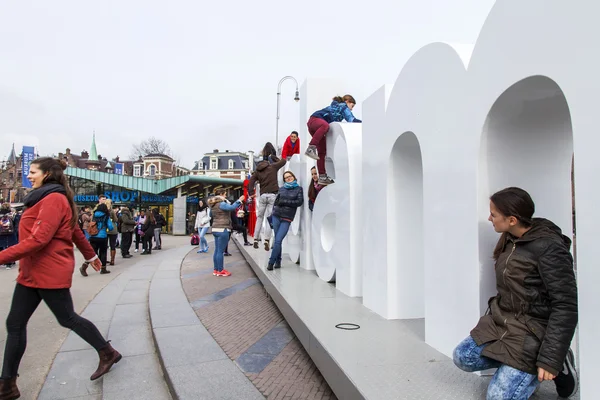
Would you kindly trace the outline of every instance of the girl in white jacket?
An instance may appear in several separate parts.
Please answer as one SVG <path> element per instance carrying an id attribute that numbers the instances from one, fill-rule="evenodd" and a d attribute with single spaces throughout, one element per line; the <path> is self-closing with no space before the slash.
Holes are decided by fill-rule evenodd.
<path id="1" fill-rule="evenodd" d="M 199 249 L 196 253 L 207 253 L 209 248 L 208 243 L 205 237 L 207 232 L 210 227 L 210 210 L 203 200 L 199 200 L 199 208 L 196 216 L 195 229 L 197 230 L 200 237 L 200 244 Z"/>

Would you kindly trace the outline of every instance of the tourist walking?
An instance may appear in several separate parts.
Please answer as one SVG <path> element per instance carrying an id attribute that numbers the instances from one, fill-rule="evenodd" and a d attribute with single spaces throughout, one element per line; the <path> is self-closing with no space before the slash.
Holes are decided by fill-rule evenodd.
<path id="1" fill-rule="evenodd" d="M 121 228 L 121 254 L 123 258 L 131 258 L 130 249 L 132 244 L 133 234 L 136 226 L 136 222 L 134 220 L 132 216 L 132 209 L 129 207 L 122 207 L 121 212 L 119 219 L 119 225 Z"/>
<path id="2" fill-rule="evenodd" d="M 212 232 L 215 243 L 215 247 L 213 257 L 213 262 L 214 266 L 213 275 L 219 277 L 227 277 L 232 274 L 224 268 L 224 252 L 227 245 L 232 227 L 231 218 L 231 211 L 235 210 L 244 200 L 244 196 L 241 196 L 234 204 L 228 204 L 225 197 L 226 193 L 226 189 L 220 189 L 215 192 L 216 195 L 208 199 L 208 204 L 210 208 L 213 219 L 212 228 Z"/>
<path id="3" fill-rule="evenodd" d="M 277 158 L 275 149 L 269 141 L 263 148 L 263 160 L 257 165 L 256 170 L 252 175 L 249 183 L 248 190 L 250 196 L 255 196 L 255 186 L 258 182 L 260 186 L 260 196 L 258 200 L 258 206 L 256 226 L 254 232 L 254 248 L 258 248 L 258 245 L 264 225 L 264 248 L 266 252 L 270 250 L 269 242 L 272 234 L 269 224 L 264 224 L 266 219 L 271 216 L 275 199 L 279 189 L 278 182 L 278 171 L 286 164 L 286 160 Z"/>
<path id="4" fill-rule="evenodd" d="M 527 191 L 512 187 L 500 191 L 491 196 L 489 221 L 501 236 L 493 253 L 495 268 L 497 295 L 488 301 L 488 310 L 465 340 L 454 349 L 454 363 L 462 370 L 471 372 L 497 368 L 487 390 L 487 399 L 528 399 L 543 380 L 554 380 L 558 395 L 565 398 L 574 394 L 578 386 L 573 354 L 569 348 L 578 322 L 577 288 L 570 249 L 571 242 L 554 223 L 546 219 L 532 217 L 536 206 Z"/>
<path id="5" fill-rule="evenodd" d="M 0 251 L 6 250 L 10 247 L 15 245 L 18 241 L 17 237 L 18 225 L 16 213 L 11 210 L 10 203 L 3 203 L 0 207 Z M 8 271 L 17 264 L 14 262 L 10 262 L 5 264 L 5 266 Z"/>
<path id="6" fill-rule="evenodd" d="M 327 174 L 325 166 L 326 153 L 327 149 L 326 142 L 326 136 L 330 128 L 329 124 L 333 122 L 340 122 L 343 120 L 358 123 L 363 122 L 353 116 L 352 111 L 357 101 L 350 95 L 346 95 L 342 97 L 338 96 L 334 97 L 332 103 L 328 106 L 312 114 L 307 124 L 309 132 L 312 138 L 304 155 L 317 160 L 317 167 L 319 175 L 318 183 L 321 185 L 328 185 L 335 182 Z"/>
<path id="7" fill-rule="evenodd" d="M 206 239 L 206 234 L 210 227 L 210 210 L 204 200 L 199 200 L 198 209 L 195 221 L 195 231 L 197 229 L 200 240 L 198 253 L 207 253 L 209 248 L 208 243 Z"/>
<path id="8" fill-rule="evenodd" d="M 6 322 L 7 334 L 2 372 L 0 379 L 0 399 L 11 400 L 19 398 L 20 394 L 16 383 L 20 362 L 26 349 L 27 339 L 27 323 L 42 300 L 47 304 L 61 326 L 71 329 L 98 352 L 100 358 L 98 367 L 89 379 L 95 380 L 107 373 L 113 365 L 121 360 L 121 355 L 106 341 L 93 323 L 75 313 L 70 290 L 75 261 L 73 243 L 77 246 L 87 261 L 91 263 L 94 269 L 99 270 L 101 266 L 96 254 L 77 225 L 78 214 L 67 179 L 63 172 L 67 165 L 64 161 L 43 157 L 31 162 L 28 177 L 33 189 L 26 197 L 24 203 L 26 208 L 20 226 L 20 243 L 0 253 L 0 265 L 20 260 L 20 268 L 10 310 Z"/>
<path id="9" fill-rule="evenodd" d="M 118 239 L 118 219 L 116 211 L 113 207 L 112 200 L 107 198 L 104 203 L 109 211 L 110 218 L 113 228 L 107 232 L 108 236 L 108 243 L 110 251 L 110 258 L 109 265 L 113 266 L 115 265 L 116 251 Z"/>
<path id="10" fill-rule="evenodd" d="M 114 229 L 106 202 L 110 200 L 107 200 L 103 203 L 98 204 L 88 228 L 90 236 L 89 241 L 96 254 L 98 255 L 102 265 L 100 272 L 102 274 L 107 274 L 111 272 L 107 268 L 108 232 Z M 87 276 L 88 263 L 84 263 L 80 268 L 80 272 L 83 276 Z"/>
<path id="11" fill-rule="evenodd" d="M 290 171 L 286 171 L 283 175 L 285 184 L 280 188 L 276 199 L 272 216 L 273 231 L 275 236 L 274 243 L 270 258 L 266 269 L 270 271 L 274 268 L 281 268 L 282 254 L 282 243 L 288 232 L 291 222 L 294 220 L 298 207 L 302 206 L 304 198 L 302 187 L 298 185 L 295 175 Z"/>

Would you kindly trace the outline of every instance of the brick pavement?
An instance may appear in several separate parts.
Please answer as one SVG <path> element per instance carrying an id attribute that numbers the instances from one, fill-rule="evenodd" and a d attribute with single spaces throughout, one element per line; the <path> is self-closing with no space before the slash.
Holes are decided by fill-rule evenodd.
<path id="1" fill-rule="evenodd" d="M 283 317 L 260 284 L 255 284 L 219 300 L 196 309 L 195 312 L 203 324 L 229 357 L 235 361 L 270 331 L 283 321 Z M 294 337 L 272 360 L 260 373 L 246 373 L 246 375 L 268 400 L 286 399 L 315 399 L 332 400 L 336 398 L 326 382 L 296 337 Z M 227 278 L 212 277 L 212 251 L 207 254 L 198 254 L 193 251 L 188 254 L 182 265 L 181 271 L 183 288 L 190 303 L 256 277 L 232 241 L 228 249 L 233 256 L 225 258 L 225 268 L 232 272 L 232 276 Z"/>

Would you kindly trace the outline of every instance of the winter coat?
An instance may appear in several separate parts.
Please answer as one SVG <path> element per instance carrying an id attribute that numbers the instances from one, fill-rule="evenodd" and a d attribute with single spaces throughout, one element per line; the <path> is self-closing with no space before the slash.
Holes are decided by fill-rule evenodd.
<path id="1" fill-rule="evenodd" d="M 332 101 L 331 105 L 313 113 L 311 117 L 321 118 L 322 119 L 329 123 L 336 122 L 340 122 L 345 119 L 348 122 L 354 122 L 359 123 L 363 121 L 355 118 L 351 110 L 350 110 L 345 102 L 340 102 Z"/>
<path id="2" fill-rule="evenodd" d="M 96 221 L 97 226 L 98 230 L 98 234 L 90 237 L 92 238 L 101 239 L 107 239 L 108 231 L 112 231 L 114 228 L 110 216 L 100 211 L 95 211 L 94 216 L 92 221 Z"/>
<path id="3" fill-rule="evenodd" d="M 286 159 L 284 158 L 280 160 L 275 156 L 271 156 L 270 160 L 264 160 L 259 163 L 258 164 L 250 180 L 249 187 L 249 194 L 254 196 L 256 182 L 260 183 L 260 193 L 263 194 L 272 193 L 276 194 L 278 191 L 278 170 L 286 164 Z"/>
<path id="4" fill-rule="evenodd" d="M 288 136 L 284 143 L 282 151 L 282 159 L 287 159 L 287 158 L 292 156 L 295 154 L 300 154 L 300 139 L 298 138 L 295 143 L 292 143 L 290 136 Z"/>
<path id="5" fill-rule="evenodd" d="M 225 230 L 231 230 L 232 228 L 231 216 L 230 213 L 239 207 L 240 203 L 239 200 L 232 204 L 229 204 L 225 198 L 221 196 L 213 196 L 208 199 L 208 204 L 211 210 L 211 213 L 213 217 L 212 230 L 214 232 L 222 232 Z"/>
<path id="6" fill-rule="evenodd" d="M 314 208 L 314 204 L 319 193 L 325 186 L 319 185 L 318 183 L 311 180 L 310 186 L 309 188 L 308 195 L 309 203 L 308 201 L 310 211 L 312 212 Z"/>
<path id="7" fill-rule="evenodd" d="M 298 207 L 302 206 L 304 198 L 302 188 L 301 186 L 288 189 L 284 185 L 279 190 L 279 192 L 275 200 L 273 214 L 274 215 L 281 219 L 289 221 L 293 221 Z"/>
<path id="8" fill-rule="evenodd" d="M 571 240 L 563 235 L 558 227 L 547 219 L 535 218 L 531 229 L 520 238 L 516 238 L 508 234 L 500 245 L 503 249 L 495 264 L 497 295 L 489 300 L 489 310 L 470 333 L 477 345 L 488 344 L 483 351 L 483 355 L 522 371 L 536 375 L 538 366 L 556 376 L 561 370 L 577 325 L 578 317 L 577 289 L 573 266 L 573 260 L 569 249 Z"/>
<path id="9" fill-rule="evenodd" d="M 165 225 L 166 227 L 166 222 L 165 218 L 162 214 L 158 213 L 156 216 L 156 223 L 155 227 L 158 228 L 162 229 Z"/>
<path id="10" fill-rule="evenodd" d="M 34 288 L 53 289 L 70 288 L 75 264 L 73 242 L 78 247 L 86 260 L 90 261 L 96 258 L 95 253 L 77 224 L 71 228 L 72 211 L 66 196 L 61 193 L 52 193 L 45 196 L 39 201 L 26 209 L 21 218 L 19 229 L 20 243 L 0 253 L 0 265 L 20 260 L 19 271 L 17 282 L 21 285 Z"/>
<path id="11" fill-rule="evenodd" d="M 83 230 L 87 230 L 90 222 L 92 218 L 90 213 L 82 212 L 80 215 L 80 217 L 82 221 L 83 222 L 82 227 Z"/>
<path id="12" fill-rule="evenodd" d="M 109 230 L 108 235 L 116 235 L 119 233 L 117 224 L 118 220 L 116 213 L 113 209 L 109 213 L 113 228 Z"/>
<path id="13" fill-rule="evenodd" d="M 209 209 L 207 206 L 204 210 L 200 211 L 197 212 L 195 221 L 195 225 L 194 229 L 196 230 L 201 229 L 207 226 L 210 226 L 210 220 Z M 203 219 L 204 219 L 207 218 L 207 222 L 204 224 L 202 224 Z"/>
<path id="14" fill-rule="evenodd" d="M 135 229 L 136 223 L 133 219 L 130 210 L 124 208 L 121 212 L 120 220 L 121 232 L 125 233 L 129 233 L 134 231 Z"/>
<path id="15" fill-rule="evenodd" d="M 10 220 L 12 225 L 12 233 L 9 233 L 0 235 L 0 249 L 5 249 L 18 243 L 18 226 L 19 224 L 18 215 L 14 213 L 9 209 L 2 209 L 0 212 L 0 219 L 7 215 Z"/>

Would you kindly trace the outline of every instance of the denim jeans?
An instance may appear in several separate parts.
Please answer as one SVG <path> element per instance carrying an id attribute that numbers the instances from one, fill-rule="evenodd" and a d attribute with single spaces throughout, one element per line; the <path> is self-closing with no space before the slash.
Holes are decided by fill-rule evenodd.
<path id="1" fill-rule="evenodd" d="M 200 249 L 203 250 L 207 250 L 208 248 L 208 243 L 205 236 L 210 226 L 205 226 L 207 227 L 199 228 L 198 227 L 198 232 L 200 239 Z"/>
<path id="2" fill-rule="evenodd" d="M 155 228 L 153 232 L 154 235 L 155 245 L 158 248 L 160 248 L 162 244 L 160 235 L 161 233 L 161 228 Z"/>
<path id="3" fill-rule="evenodd" d="M 264 225 L 263 239 L 268 241 L 271 237 L 271 228 L 268 223 L 264 224 L 265 220 L 271 215 L 274 207 L 274 203 L 276 198 L 276 194 L 272 193 L 265 193 L 260 196 L 258 200 L 257 220 L 256 221 L 254 236 L 254 240 L 257 241 L 260 239 L 260 235 Z"/>
<path id="4" fill-rule="evenodd" d="M 477 346 L 473 339 L 470 335 L 456 347 L 453 354 L 453 359 L 456 366 L 466 372 L 472 372 L 498 368 L 492 379 L 488 387 L 486 400 L 525 400 L 530 398 L 539 384 L 537 376 L 516 369 L 481 355 L 482 351 L 486 345 Z"/>
<path id="5" fill-rule="evenodd" d="M 215 247 L 213 256 L 214 270 L 221 271 L 223 270 L 224 258 L 224 252 L 229 240 L 229 233 L 227 229 L 223 232 L 213 232 Z"/>
<path id="6" fill-rule="evenodd" d="M 274 243 L 269 261 L 269 264 L 281 264 L 282 243 L 288 232 L 290 225 L 289 221 L 282 220 L 273 214 L 272 219 L 273 225 L 273 229 L 275 233 L 275 238 Z"/>

